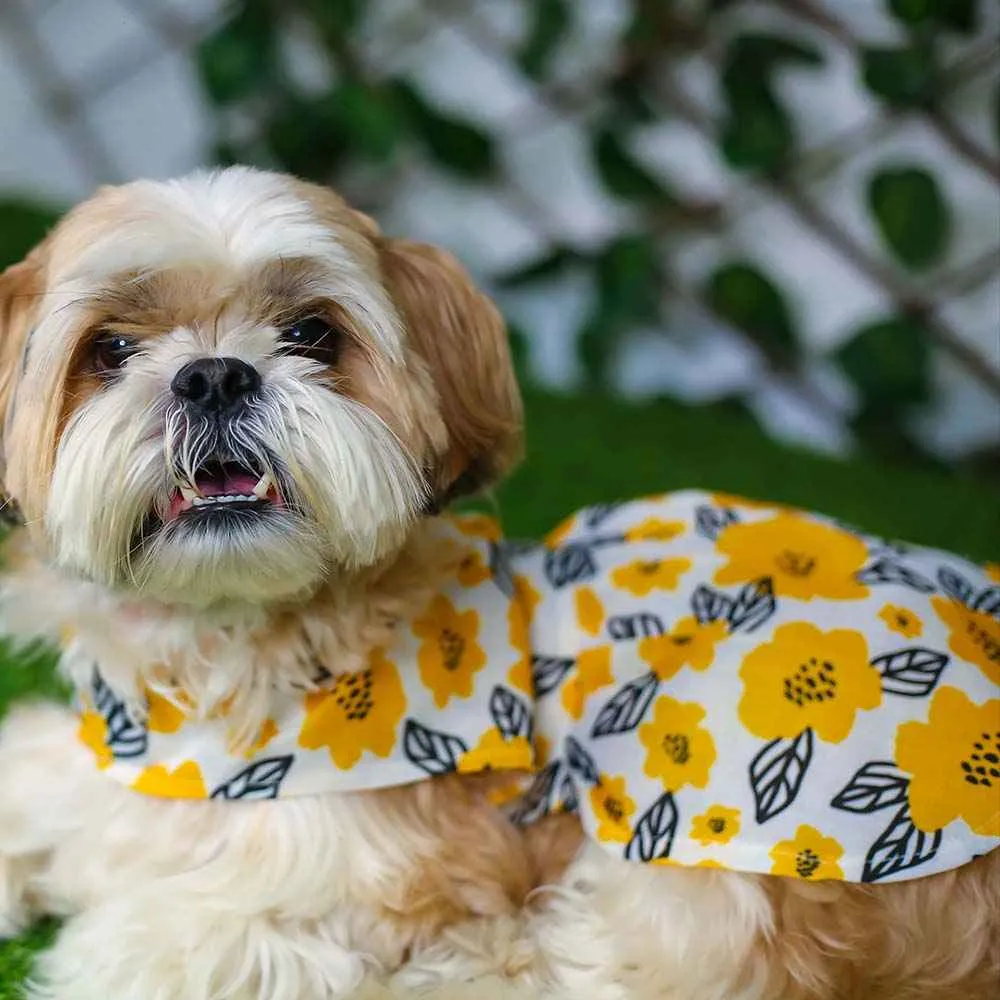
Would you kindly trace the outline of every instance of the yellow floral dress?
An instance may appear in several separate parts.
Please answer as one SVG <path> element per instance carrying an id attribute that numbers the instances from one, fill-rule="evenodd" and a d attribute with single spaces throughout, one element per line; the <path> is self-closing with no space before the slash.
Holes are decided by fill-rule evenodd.
<path id="1" fill-rule="evenodd" d="M 497 571 L 500 548 L 476 518 L 440 520 L 441 544 L 458 547 L 455 578 L 410 622 L 400 623 L 390 648 L 373 650 L 363 670 L 318 679 L 315 691 L 272 693 L 269 716 L 258 735 L 236 741 L 224 711 L 203 719 L 185 699 L 168 700 L 161 692 L 147 691 L 145 712 L 130 710 L 128 701 L 110 688 L 95 664 L 90 689 L 77 692 L 79 739 L 91 749 L 99 769 L 137 791 L 160 797 L 254 800 L 390 787 L 454 771 L 465 773 L 487 770 L 533 771 L 533 706 L 523 688 L 531 684 L 530 654 L 511 576 Z M 64 647 L 64 658 L 81 655 L 71 638 Z"/>
<path id="2" fill-rule="evenodd" d="M 887 881 L 911 879 L 958 867 L 1000 845 L 1000 584 L 992 574 L 954 554 L 887 543 L 818 515 L 720 493 L 685 492 L 581 510 L 537 544 L 505 542 L 496 523 L 482 517 L 441 519 L 441 532 L 469 551 L 452 580 L 361 672 L 330 678 L 312 692 L 278 698 L 269 723 L 249 748 L 234 749 L 223 718 L 195 721 L 187 705 L 168 705 L 152 692 L 146 718 L 136 720 L 95 669 L 93 688 L 79 693 L 80 735 L 100 769 L 146 794 L 194 798 L 257 799 L 386 787 L 442 774 L 497 769 L 528 774 L 498 805 L 521 825 L 559 811 L 577 811 L 588 834 L 619 857 L 652 864 L 724 868 L 810 880 Z"/>

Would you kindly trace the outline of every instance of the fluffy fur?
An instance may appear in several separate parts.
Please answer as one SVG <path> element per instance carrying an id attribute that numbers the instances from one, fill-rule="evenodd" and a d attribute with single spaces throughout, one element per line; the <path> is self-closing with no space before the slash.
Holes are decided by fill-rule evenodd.
<path id="1" fill-rule="evenodd" d="M 388 239 L 330 192 L 276 175 L 236 169 L 165 184 L 141 183 L 103 191 L 69 215 L 39 248 L 0 278 L 0 476 L 26 523 L 6 545 L 0 627 L 26 645 L 39 638 L 62 645 L 64 673 L 81 684 L 96 660 L 106 680 L 141 710 L 144 687 L 188 702 L 206 716 L 224 706 L 238 729 L 254 733 L 275 690 L 316 689 L 331 675 L 356 669 L 424 604 L 450 566 L 424 528 L 435 509 L 504 475 L 520 453 L 521 409 L 501 321 L 452 257 L 428 247 Z M 873 888 L 624 864 L 586 843 L 571 817 L 555 817 L 519 832 L 488 803 L 489 777 L 451 777 L 386 791 L 233 805 L 147 798 L 103 777 L 75 736 L 76 717 L 57 705 L 19 706 L 0 727 L 0 934 L 13 932 L 42 911 L 69 917 L 53 949 L 42 959 L 32 994 L 40 1000 L 330 1000 L 363 988 L 373 997 L 553 997 L 595 1000 L 977 1000 L 990 994 L 1000 967 L 1000 857 L 989 857 L 944 876 Z M 224 532 L 186 533 L 168 519 L 179 486 L 192 485 L 205 461 L 220 455 L 268 475 L 284 500 L 259 521 Z M 225 424 L 205 422 L 179 403 L 169 386 L 182 365 L 199 357 L 237 357 L 261 374 L 262 390 Z M 331 365 L 283 349 L 280 333 L 296 318 L 317 313 L 339 329 L 343 346 Z M 113 378 L 95 371 L 93 341 L 110 330 L 133 338 L 140 349 Z M 466 991 L 446 984 L 479 977 Z"/>

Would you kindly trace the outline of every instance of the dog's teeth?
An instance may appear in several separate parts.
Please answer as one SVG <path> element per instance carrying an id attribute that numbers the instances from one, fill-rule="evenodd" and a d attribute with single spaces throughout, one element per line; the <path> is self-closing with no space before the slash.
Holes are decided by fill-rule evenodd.
<path id="1" fill-rule="evenodd" d="M 256 495 L 250 494 L 248 495 L 214 495 L 209 497 L 195 496 L 191 502 L 193 507 L 200 508 L 217 505 L 235 503 L 246 503 L 259 502 L 260 498 Z"/>
<path id="2" fill-rule="evenodd" d="M 266 499 L 267 495 L 273 484 L 273 480 L 269 473 L 264 473 L 255 487 L 253 492 L 256 498 L 263 500 Z"/>
<path id="3" fill-rule="evenodd" d="M 181 485 L 179 488 L 181 495 L 186 502 L 192 503 L 199 498 L 198 492 L 189 485 Z"/>

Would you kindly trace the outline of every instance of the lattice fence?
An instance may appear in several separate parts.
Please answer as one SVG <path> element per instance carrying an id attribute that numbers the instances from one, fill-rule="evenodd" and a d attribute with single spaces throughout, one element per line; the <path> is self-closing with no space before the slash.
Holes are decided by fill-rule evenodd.
<path id="1" fill-rule="evenodd" d="M 223 8 L 194 0 L 1 0 L 0 37 L 69 152 L 82 187 L 138 172 L 164 174 L 194 161 L 249 161 L 332 182 L 391 228 L 455 248 L 490 286 L 510 317 L 528 375 L 549 384 L 642 394 L 663 392 L 693 402 L 735 398 L 776 435 L 840 452 L 859 441 L 893 454 L 917 450 L 950 459 L 996 454 L 1000 431 L 1000 8 L 986 0 L 303 0 L 250 0 Z M 118 9 L 131 28 L 84 72 L 74 64 L 74 32 L 86 31 L 86 8 Z M 143 76 L 173 59 L 191 94 L 168 114 Z M 115 95 L 135 98 L 119 122 L 103 125 L 99 108 Z M 170 146 L 174 130 L 187 146 Z"/>

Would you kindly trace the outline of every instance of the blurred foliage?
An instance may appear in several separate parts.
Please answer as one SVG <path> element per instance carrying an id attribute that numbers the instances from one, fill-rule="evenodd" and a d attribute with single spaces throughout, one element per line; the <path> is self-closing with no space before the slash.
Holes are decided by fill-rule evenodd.
<path id="1" fill-rule="evenodd" d="M 219 158 L 275 165 L 313 179 L 333 183 L 349 193 L 359 170 L 399 171 L 419 156 L 461 180 L 504 185 L 495 138 L 480 126 L 433 105 L 406 75 L 367 65 L 357 41 L 364 25 L 364 4 L 351 0 L 245 0 L 199 51 L 200 74 L 206 91 L 220 108 Z M 632 19 L 622 35 L 620 59 L 592 84 L 601 100 L 591 120 L 590 150 L 596 175 L 612 197 L 633 210 L 633 226 L 601 248 L 555 245 L 543 258 L 513 273 L 491 276 L 503 287 L 531 285 L 572 269 L 591 273 L 596 291 L 592 312 L 582 321 L 578 341 L 583 368 L 592 387 L 605 385 L 620 337 L 640 327 L 664 326 L 670 306 L 671 268 L 666 236 L 711 230 L 718 220 L 715 206 L 685 204 L 663 179 L 632 155 L 630 139 L 635 129 L 664 116 L 655 96 L 664 60 L 703 48 L 711 34 L 711 18 L 738 5 L 738 0 L 632 0 Z M 824 67 L 824 53 L 794 32 L 740 30 L 724 38 L 716 60 L 722 112 L 714 127 L 719 149 L 732 170 L 781 185 L 800 148 L 796 125 L 776 81 L 787 68 L 816 73 Z M 980 16 L 978 0 L 871 0 L 882 3 L 903 28 L 906 41 L 893 47 L 856 49 L 858 75 L 884 110 L 935 106 L 942 40 L 976 31 Z M 923 323 L 902 316 L 861 324 L 835 358 L 862 399 L 855 422 L 860 429 L 874 412 L 906 441 L 906 416 L 932 393 L 929 339 Z M 952 219 L 945 191 L 922 163 L 891 161 L 872 170 L 863 201 L 888 257 L 906 272 L 923 272 L 945 260 L 952 238 Z M 805 348 L 793 297 L 757 262 L 738 258 L 720 260 L 700 294 L 701 304 L 754 340 L 777 369 L 794 374 L 802 363 Z M 572 32 L 578 8 L 572 0 L 537 0 L 527 4 L 527 28 L 509 56 L 544 101 L 557 100 L 567 84 L 554 72 L 561 46 Z M 326 90 L 304 92 L 282 61 L 280 40 L 292 27 L 319 42 L 333 70 Z M 224 127 L 234 109 L 244 109 L 265 124 L 260 134 L 240 141 Z"/>
<path id="2" fill-rule="evenodd" d="M 631 0 L 616 60 L 570 81 L 560 70 L 560 55 L 574 31 L 583 0 L 524 0 L 525 29 L 503 55 L 542 105 L 568 116 L 579 110 L 589 129 L 589 151 L 595 176 L 625 213 L 622 231 L 597 247 L 553 237 L 543 257 L 510 273 L 486 275 L 499 289 L 532 286 L 571 271 L 591 276 L 593 307 L 580 323 L 578 340 L 581 362 L 591 387 L 606 387 L 622 338 L 637 330 L 668 327 L 676 282 L 670 256 L 682 240 L 720 232 L 727 205 L 687 200 L 634 153 L 636 131 L 673 114 L 661 85 L 670 61 L 708 52 L 717 79 L 718 116 L 696 124 L 708 130 L 733 175 L 787 196 L 795 187 L 802 141 L 782 83 L 788 71 L 820 78 L 829 56 L 802 31 L 784 31 L 774 17 L 719 31 L 718 19 L 739 9 L 743 0 Z M 215 157 L 219 163 L 247 162 L 286 170 L 339 188 L 362 208 L 377 214 L 388 184 L 405 182 L 408 168 L 419 163 L 449 174 L 457 184 L 508 186 L 497 137 L 481 124 L 435 104 L 403 68 L 407 63 L 368 57 L 370 5 L 361 0 L 240 0 L 196 52 L 197 75 L 216 112 Z M 854 44 L 856 74 L 887 121 L 899 113 L 937 113 L 941 96 L 947 46 L 978 31 L 987 0 L 870 0 L 894 18 L 901 29 L 898 43 L 876 47 Z M 832 358 L 853 384 L 860 400 L 853 426 L 863 430 L 872 416 L 895 429 L 891 439 L 909 450 L 912 407 L 933 398 L 934 345 L 921 309 L 887 293 L 884 314 L 863 319 Z M 909 279 L 946 267 L 956 230 L 946 188 L 916 153 L 885 154 L 865 175 L 856 198 L 877 242 L 878 266 Z M 802 378 L 812 350 L 803 331 L 802 300 L 763 259 L 723 250 L 700 288 L 690 289 L 699 305 L 752 340 L 782 375 Z M 0 259 L 13 260 L 49 223 L 51 214 L 24 208 L 20 218 L 0 206 Z M 326 76 L 305 86 L 292 42 L 305 38 L 324 63 Z M 466 15 L 452 0 L 421 0 L 424 21 Z M 806 0 L 771 0 L 774 9 L 821 12 L 814 27 L 824 28 L 822 9 Z M 994 104 L 1000 142 L 1000 88 Z"/>
<path id="3" fill-rule="evenodd" d="M 43 238 L 60 216 L 58 210 L 36 203 L 28 198 L 0 198 L 0 269 L 20 260 Z"/>

